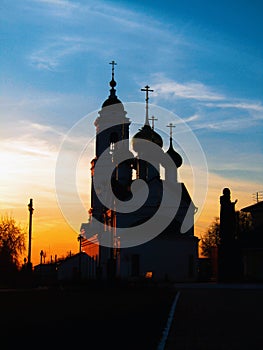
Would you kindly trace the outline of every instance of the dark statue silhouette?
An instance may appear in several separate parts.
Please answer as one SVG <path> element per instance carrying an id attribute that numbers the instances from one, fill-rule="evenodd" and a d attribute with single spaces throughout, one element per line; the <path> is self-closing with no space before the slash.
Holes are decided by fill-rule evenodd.
<path id="1" fill-rule="evenodd" d="M 239 280 L 241 276 L 241 263 L 239 241 L 237 238 L 237 220 L 235 206 L 237 199 L 233 203 L 231 200 L 231 193 L 229 188 L 224 188 L 223 193 L 220 197 L 220 239 L 218 253 L 218 278 L 219 282 L 234 282 Z"/>

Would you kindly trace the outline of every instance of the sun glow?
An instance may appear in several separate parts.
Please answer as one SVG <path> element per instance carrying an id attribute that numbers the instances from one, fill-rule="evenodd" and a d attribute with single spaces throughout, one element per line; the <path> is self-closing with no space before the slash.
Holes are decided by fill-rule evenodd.
<path id="1" fill-rule="evenodd" d="M 64 256 L 69 252 L 78 252 L 78 246 L 77 237 L 79 233 L 70 226 L 60 209 L 57 201 L 54 177 L 55 171 L 57 152 L 55 147 L 51 147 L 40 141 L 36 143 L 24 140 L 20 141 L 2 143 L 1 164 L 3 168 L 0 179 L 2 193 L 0 207 L 2 214 L 10 214 L 27 229 L 28 225 L 28 210 L 27 205 L 30 197 L 34 199 L 34 205 L 32 243 L 32 264 L 39 264 L 41 250 L 45 251 L 47 255 L 46 262 L 56 255 Z M 246 181 L 230 180 L 210 172 L 207 196 L 203 207 L 195 224 L 195 235 L 199 237 L 203 234 L 214 218 L 219 215 L 219 197 L 224 187 L 230 187 L 232 194 L 233 200 L 238 199 L 237 210 L 252 203 L 249 194 L 256 192 L 260 185 Z M 79 195 L 88 211 L 90 204 L 90 168 L 89 163 L 94 154 L 84 153 L 78 164 L 77 177 Z M 180 181 L 183 181 L 191 194 L 193 190 L 191 169 L 183 165 L 180 169 Z M 88 214 L 86 218 L 80 217 L 78 212 L 73 213 L 76 221 L 79 225 L 87 220 Z M 68 194 L 70 200 L 70 190 Z"/>

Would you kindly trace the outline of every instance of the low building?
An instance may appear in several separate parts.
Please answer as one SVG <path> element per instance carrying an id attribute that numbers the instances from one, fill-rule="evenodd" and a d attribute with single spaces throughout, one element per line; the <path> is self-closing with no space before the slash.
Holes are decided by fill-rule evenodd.
<path id="1" fill-rule="evenodd" d="M 263 281 L 263 201 L 261 201 L 252 205 L 242 208 L 241 211 L 248 213 L 250 213 L 252 221 L 252 229 L 247 236 L 243 238 L 242 246 L 243 254 L 244 278 L 249 281 Z"/>
<path id="2" fill-rule="evenodd" d="M 59 282 L 67 282 L 82 281 L 89 280 L 95 278 L 96 274 L 96 261 L 87 254 L 85 252 L 81 252 L 66 258 L 58 263 L 57 270 L 57 277 Z"/>

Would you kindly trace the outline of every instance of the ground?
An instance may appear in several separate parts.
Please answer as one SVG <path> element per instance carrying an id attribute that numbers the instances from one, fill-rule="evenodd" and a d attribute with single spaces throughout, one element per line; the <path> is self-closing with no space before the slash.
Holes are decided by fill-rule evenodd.
<path id="1" fill-rule="evenodd" d="M 78 347 L 89 349 L 120 349 L 157 350 L 163 338 L 164 331 L 167 327 L 167 322 L 176 293 L 180 292 L 166 342 L 162 350 L 213 350 L 262 349 L 263 339 L 262 325 L 263 317 L 263 285 L 221 285 L 205 284 L 162 286 L 102 286 L 98 287 L 94 286 L 43 289 L 5 290 L 0 292 L 0 339 L 5 349 L 15 349 L 23 347 L 30 349 L 72 349 Z"/>
<path id="2" fill-rule="evenodd" d="M 14 349 L 19 345 L 27 348 L 72 349 L 80 346 L 89 349 L 155 349 L 161 337 L 160 331 L 165 324 L 174 293 L 170 288 L 142 287 L 123 286 L 118 288 L 110 287 L 78 287 L 61 289 L 12 291 L 0 293 L 0 306 L 1 314 L 0 319 L 1 340 L 6 344 L 5 349 Z"/>
<path id="3" fill-rule="evenodd" d="M 169 336 L 167 340 L 165 350 L 237 350 L 248 349 L 259 350 L 263 348 L 263 335 L 262 331 L 263 315 L 263 285 L 243 284 L 197 284 L 190 286 L 177 285 L 176 288 L 180 293 L 172 323 Z"/>

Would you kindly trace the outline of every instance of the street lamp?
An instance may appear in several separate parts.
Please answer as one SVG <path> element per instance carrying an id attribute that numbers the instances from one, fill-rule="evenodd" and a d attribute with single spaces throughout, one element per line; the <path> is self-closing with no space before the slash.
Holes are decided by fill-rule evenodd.
<path id="1" fill-rule="evenodd" d="M 30 201 L 28 205 L 29 215 L 29 235 L 28 252 L 28 259 L 27 263 L 28 267 L 31 271 L 32 268 L 31 259 L 31 249 L 32 231 L 32 217 L 34 209 L 33 206 L 33 199 L 30 199 Z"/>
<path id="2" fill-rule="evenodd" d="M 83 237 L 81 234 L 79 234 L 77 240 L 78 238 L 79 244 L 79 279 L 81 282 L 81 250 L 82 252 L 81 248 L 81 245 Z"/>

